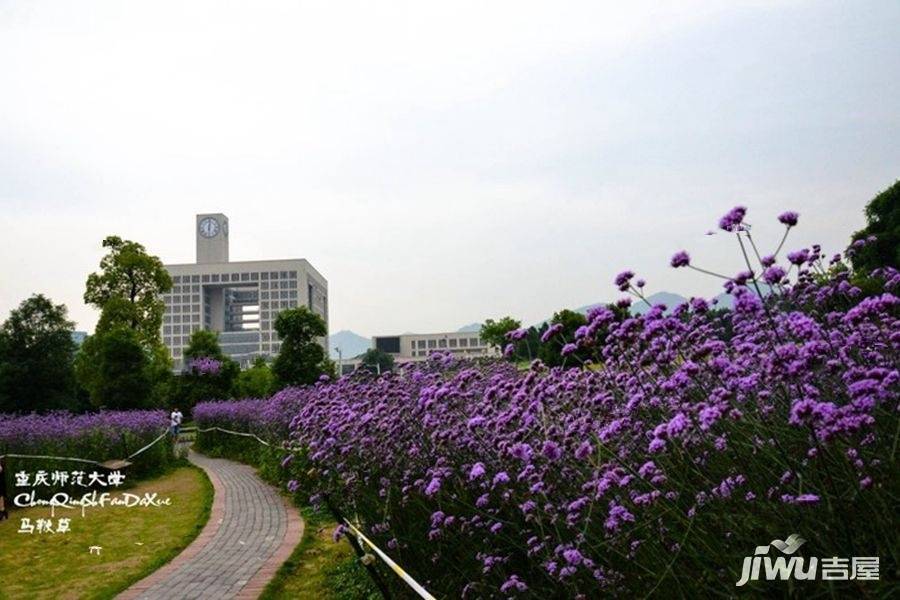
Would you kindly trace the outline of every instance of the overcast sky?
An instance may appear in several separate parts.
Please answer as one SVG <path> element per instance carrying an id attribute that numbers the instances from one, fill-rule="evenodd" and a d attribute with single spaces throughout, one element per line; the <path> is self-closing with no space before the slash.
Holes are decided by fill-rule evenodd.
<path id="1" fill-rule="evenodd" d="M 331 332 L 348 328 L 365 335 L 453 330 L 467 323 L 510 313 L 530 324 L 560 309 L 618 297 L 610 279 L 624 267 L 647 277 L 649 290 L 714 295 L 718 282 L 667 267 L 672 252 L 686 247 L 697 263 L 733 273 L 742 269 L 734 239 L 704 235 L 731 205 L 745 204 L 758 237 L 772 245 L 781 232 L 774 216 L 786 208 L 802 213 L 792 247 L 817 241 L 837 251 L 863 222 L 863 204 L 900 175 L 900 2 L 880 2 L 483 2 L 166 2 L 0 0 L 0 318 L 34 291 L 66 304 L 79 329 L 92 330 L 98 314 L 81 301 L 86 275 L 98 266 L 102 238 L 111 233 L 139 241 L 165 262 L 193 262 L 195 213 L 224 211 L 231 220 L 231 260 L 305 257 L 329 280 Z"/>

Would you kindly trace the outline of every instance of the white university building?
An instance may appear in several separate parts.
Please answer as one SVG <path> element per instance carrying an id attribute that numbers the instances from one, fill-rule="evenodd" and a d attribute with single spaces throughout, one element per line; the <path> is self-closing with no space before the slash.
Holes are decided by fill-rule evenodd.
<path id="1" fill-rule="evenodd" d="M 196 216 L 196 262 L 191 264 L 175 264 L 165 265 L 173 280 L 171 292 L 162 295 L 165 305 L 161 336 L 172 357 L 177 371 L 183 367 L 183 352 L 193 332 L 204 329 L 218 332 L 222 351 L 245 367 L 258 356 L 274 356 L 280 351 L 280 342 L 274 330 L 275 317 L 283 309 L 305 306 L 322 317 L 328 324 L 328 304 L 327 281 L 306 259 L 287 259 L 229 262 L 229 222 L 224 214 L 202 214 Z"/>

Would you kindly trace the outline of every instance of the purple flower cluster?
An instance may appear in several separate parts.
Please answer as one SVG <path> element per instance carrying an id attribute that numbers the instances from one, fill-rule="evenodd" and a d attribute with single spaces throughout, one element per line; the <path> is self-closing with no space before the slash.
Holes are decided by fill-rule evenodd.
<path id="1" fill-rule="evenodd" d="M 197 357 L 189 361 L 186 366 L 189 372 L 200 375 L 217 375 L 220 373 L 222 366 L 222 362 L 216 359 L 208 357 Z"/>
<path id="2" fill-rule="evenodd" d="M 294 415 L 298 412 L 304 394 L 309 393 L 307 388 L 289 388 L 276 394 L 268 400 L 256 399 L 248 399 L 233 401 L 212 401 L 197 403 L 192 414 L 199 428 L 219 427 L 232 430 L 255 434 L 265 439 L 280 441 L 287 439 L 290 430 L 289 426 Z"/>
<path id="3" fill-rule="evenodd" d="M 100 461 L 117 458 L 124 458 L 130 452 L 138 449 L 166 431 L 168 420 L 165 411 L 102 411 L 98 413 L 76 415 L 65 411 L 59 411 L 46 414 L 10 415 L 0 414 L 0 453 L 34 454 L 64 456 Z M 29 463 L 21 468 L 35 469 L 37 463 Z"/>
<path id="4" fill-rule="evenodd" d="M 892 501 L 898 492 L 895 445 L 900 393 L 900 272 L 887 268 L 872 275 L 882 290 L 866 298 L 847 269 L 825 267 L 819 247 L 791 254 L 789 270 L 768 257 L 761 276 L 773 286 L 763 298 L 755 291 L 752 271 L 726 283 L 735 308 L 724 315 L 710 312 L 710 303 L 700 298 L 676 307 L 655 306 L 642 315 L 618 316 L 606 306 L 589 312 L 587 327 L 562 352 L 584 351 L 594 354 L 589 368 L 549 369 L 537 360 L 525 371 L 505 362 L 474 364 L 435 355 L 429 362 L 377 378 L 365 375 L 286 390 L 266 402 L 200 404 L 195 413 L 199 422 L 223 422 L 247 430 L 285 428 L 292 447 L 303 449 L 292 459 L 290 488 L 330 501 L 355 518 L 402 565 L 440 597 L 593 597 L 601 593 L 644 597 L 663 582 L 683 596 L 704 597 L 734 587 L 742 557 L 769 539 L 799 530 L 815 548 L 864 548 L 867 555 L 891 556 L 896 550 Z M 719 225 L 741 235 L 746 210 L 738 206 Z M 634 274 L 625 270 L 615 285 L 629 289 Z M 679 253 L 672 266 L 686 266 L 690 260 Z M 780 220 L 790 228 L 798 219 L 786 213 Z"/>

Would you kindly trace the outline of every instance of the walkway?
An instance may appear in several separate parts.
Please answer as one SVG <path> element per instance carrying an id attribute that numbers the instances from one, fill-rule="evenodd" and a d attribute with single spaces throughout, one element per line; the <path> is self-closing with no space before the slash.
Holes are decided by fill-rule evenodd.
<path id="1" fill-rule="evenodd" d="M 209 521 L 197 538 L 172 561 L 119 595 L 119 599 L 244 599 L 257 598 L 280 566 L 290 555 L 302 536 L 303 522 L 298 513 L 275 489 L 259 479 L 252 467 L 224 459 L 214 459 L 189 451 L 188 460 L 205 470 L 213 485 L 215 494 Z"/>

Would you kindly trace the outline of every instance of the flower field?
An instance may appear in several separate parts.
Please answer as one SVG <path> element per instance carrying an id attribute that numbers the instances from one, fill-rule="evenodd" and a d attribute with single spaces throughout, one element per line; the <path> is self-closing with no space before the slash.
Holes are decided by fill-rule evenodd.
<path id="1" fill-rule="evenodd" d="M 702 298 L 677 307 L 656 306 L 640 317 L 607 307 L 595 308 L 572 339 L 558 339 L 559 329 L 549 329 L 543 342 L 556 345 L 564 355 L 593 355 L 589 368 L 546 368 L 538 361 L 525 371 L 505 362 L 475 365 L 437 354 L 429 362 L 376 378 L 363 374 L 282 391 L 268 401 L 200 404 L 195 413 L 201 427 L 214 423 L 286 442 L 295 453 L 281 462 L 289 489 L 318 502 L 328 498 L 436 596 L 471 598 L 641 596 L 653 593 L 685 597 L 732 595 L 745 557 L 771 540 L 799 532 L 812 556 L 879 556 L 881 581 L 840 581 L 807 590 L 820 594 L 894 589 L 900 551 L 896 531 L 900 378 L 900 274 L 887 268 L 868 279 L 878 293 L 864 293 L 838 255 L 827 260 L 816 247 L 789 253 L 785 265 L 756 251 L 740 206 L 721 219 L 720 228 L 736 234 L 746 257 L 755 255 L 759 262 L 725 281 L 734 309 L 720 312 Z M 628 270 L 615 278 L 618 288 L 641 300 L 645 283 Z M 686 251 L 672 257 L 673 268 L 694 268 Z M 787 231 L 798 222 L 795 212 L 780 217 Z M 750 588 L 772 591 L 761 581 Z M 511 331 L 511 345 L 524 336 Z M 404 584 L 386 576 L 399 591 Z"/>
<path id="2" fill-rule="evenodd" d="M 164 411 L 102 411 L 98 413 L 76 415 L 66 412 L 54 412 L 42 415 L 33 414 L 17 415 L 0 414 L 0 453 L 61 456 L 87 459 L 98 462 L 125 458 L 156 439 L 168 427 L 168 417 Z M 164 439 L 134 459 L 134 464 L 128 468 L 129 477 L 134 478 L 160 472 L 173 462 L 171 440 Z M 39 469 L 83 469 L 85 465 L 72 462 L 9 458 L 9 472 L 21 470 L 33 472 Z"/>

